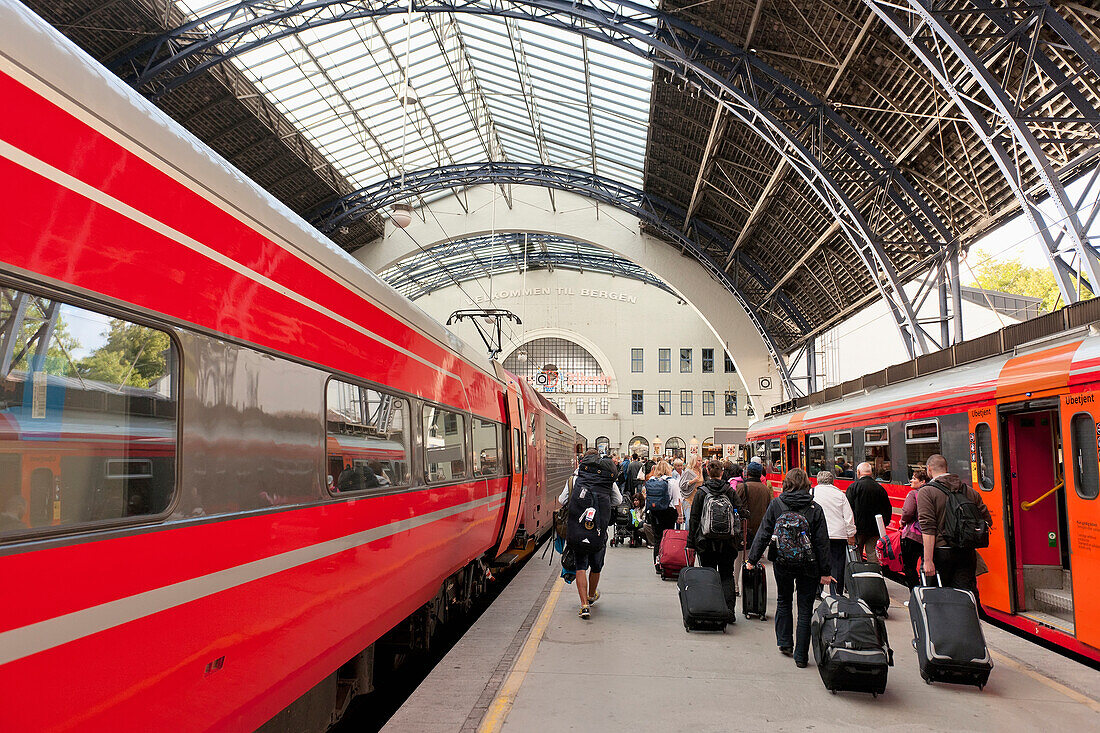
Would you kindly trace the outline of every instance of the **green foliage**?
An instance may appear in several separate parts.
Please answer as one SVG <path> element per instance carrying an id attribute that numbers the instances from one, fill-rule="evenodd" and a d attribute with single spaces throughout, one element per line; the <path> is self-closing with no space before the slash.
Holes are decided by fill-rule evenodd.
<path id="1" fill-rule="evenodd" d="M 1041 298 L 1044 311 L 1048 312 L 1054 310 L 1056 306 L 1061 305 L 1059 291 L 1054 275 L 1049 268 L 1033 268 L 1024 266 L 1017 258 L 1002 260 L 990 259 L 988 255 L 979 250 L 974 253 L 977 264 L 973 268 L 978 286 L 990 290 Z M 1086 287 L 1082 287 L 1082 297 L 1090 297 L 1091 293 Z"/>
<path id="2" fill-rule="evenodd" d="M 141 387 L 147 387 L 167 373 L 166 355 L 170 345 L 169 336 L 165 333 L 117 319 L 112 319 L 106 335 L 106 343 L 78 363 L 77 368 L 80 376 L 110 383 Z"/>

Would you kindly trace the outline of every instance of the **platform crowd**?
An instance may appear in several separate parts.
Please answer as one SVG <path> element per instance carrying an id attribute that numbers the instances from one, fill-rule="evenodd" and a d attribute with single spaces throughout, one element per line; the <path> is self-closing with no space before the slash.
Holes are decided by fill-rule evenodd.
<path id="1" fill-rule="evenodd" d="M 679 459 L 604 456 L 589 448 L 559 496 L 558 547 L 562 551 L 563 577 L 575 583 L 580 602 L 579 617 L 590 620 L 606 558 L 608 542 L 652 549 L 655 573 L 667 579 L 696 564 L 715 569 L 720 577 L 727 615 L 723 624 L 736 622 L 736 597 L 759 592 L 756 588 L 738 588 L 738 578 L 751 579 L 766 560 L 772 564 L 777 602 L 774 624 L 778 649 L 801 667 L 807 667 L 811 619 L 816 601 L 831 594 L 844 594 L 847 563 L 880 563 L 879 552 L 891 552 L 883 530 L 894 518 L 888 491 L 872 477 L 872 466 L 864 462 L 855 467 L 855 478 L 843 492 L 833 484 L 841 470 L 818 472 L 814 486 L 804 470 L 794 467 L 783 476 L 778 496 L 765 477 L 764 461 L 757 457 L 745 465 L 693 456 L 686 465 Z M 942 455 L 931 455 L 922 469 L 914 471 L 900 517 L 900 549 L 905 582 L 911 589 L 921 583 L 921 575 L 977 595 L 978 556 L 974 549 L 959 549 L 944 539 L 949 494 L 955 492 L 974 504 L 991 527 L 991 516 L 978 492 L 950 472 Z M 787 536 L 801 538 L 792 544 Z"/>

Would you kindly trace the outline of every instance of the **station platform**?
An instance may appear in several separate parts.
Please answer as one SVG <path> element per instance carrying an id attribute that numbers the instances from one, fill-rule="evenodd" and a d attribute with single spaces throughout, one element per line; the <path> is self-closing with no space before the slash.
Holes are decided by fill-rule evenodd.
<path id="1" fill-rule="evenodd" d="M 1100 672 L 987 624 L 984 631 L 996 666 L 985 689 L 923 682 L 918 670 L 904 587 L 889 581 L 893 602 L 887 626 L 895 658 L 885 695 L 827 692 L 813 663 L 803 670 L 777 651 L 774 633 L 774 581 L 769 585 L 771 609 L 767 621 L 739 619 L 723 633 L 687 633 L 683 628 L 675 584 L 655 575 L 649 548 L 609 547 L 598 600 L 588 621 L 579 618 L 576 588 L 559 580 L 560 565 L 535 556 L 465 636 L 436 667 L 383 729 L 384 733 L 532 731 L 721 731 L 740 730 L 1011 731 L 1051 729 L 1100 730 Z"/>

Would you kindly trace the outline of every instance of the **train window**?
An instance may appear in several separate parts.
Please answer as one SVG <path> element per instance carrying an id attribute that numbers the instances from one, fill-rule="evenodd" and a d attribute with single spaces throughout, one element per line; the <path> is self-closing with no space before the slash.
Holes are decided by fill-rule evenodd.
<path id="1" fill-rule="evenodd" d="M 808 470 L 811 476 L 815 476 L 819 472 L 825 470 L 831 470 L 827 462 L 824 434 L 807 435 L 808 465 Z"/>
<path id="2" fill-rule="evenodd" d="M 344 493 L 410 485 L 408 428 L 410 407 L 407 400 L 372 389 L 330 378 L 326 388 L 326 405 L 327 461 L 330 493 Z"/>
<path id="3" fill-rule="evenodd" d="M 854 478 L 854 451 L 852 443 L 852 431 L 840 431 L 833 434 L 834 448 L 834 473 L 839 478 Z"/>
<path id="4" fill-rule="evenodd" d="M 521 433 L 518 428 L 514 428 L 512 438 L 512 449 L 513 473 L 522 473 L 523 469 L 523 455 L 524 443 L 522 439 Z"/>
<path id="5" fill-rule="evenodd" d="M 993 453 L 991 430 L 988 424 L 981 423 L 976 426 L 975 436 L 978 480 L 979 488 L 985 491 L 991 491 L 994 486 L 992 457 Z"/>
<path id="6" fill-rule="evenodd" d="M 467 477 L 465 416 L 433 405 L 426 405 L 423 409 L 423 430 L 425 454 L 425 479 L 430 483 L 451 481 Z"/>
<path id="7" fill-rule="evenodd" d="M 864 429 L 864 460 L 872 465 L 872 476 L 879 481 L 891 481 L 891 468 L 889 438 L 889 429 L 885 426 Z"/>
<path id="8" fill-rule="evenodd" d="M 1100 493 L 1100 468 L 1098 464 L 1096 424 L 1091 415 L 1087 413 L 1077 413 L 1071 422 L 1075 487 L 1078 496 L 1084 499 L 1096 499 Z"/>
<path id="9" fill-rule="evenodd" d="M 472 440 L 474 459 L 474 477 L 495 476 L 501 474 L 501 463 L 500 456 L 501 452 L 500 427 L 497 423 L 473 417 Z"/>
<path id="10" fill-rule="evenodd" d="M 782 459 L 781 442 L 777 439 L 769 441 L 769 464 L 765 469 L 770 473 L 782 473 Z"/>
<path id="11" fill-rule="evenodd" d="M 0 288 L 0 355 L 0 439 L 6 447 L 0 461 L 4 475 L 0 485 L 0 543 L 30 532 L 87 527 L 121 520 L 165 514 L 173 501 L 176 489 L 177 405 L 178 355 L 169 333 L 13 288 Z"/>
<path id="12" fill-rule="evenodd" d="M 925 468 L 927 460 L 931 455 L 940 453 L 940 432 L 938 420 L 923 421 L 906 423 L 905 428 L 907 479 L 911 479 L 915 470 Z"/>

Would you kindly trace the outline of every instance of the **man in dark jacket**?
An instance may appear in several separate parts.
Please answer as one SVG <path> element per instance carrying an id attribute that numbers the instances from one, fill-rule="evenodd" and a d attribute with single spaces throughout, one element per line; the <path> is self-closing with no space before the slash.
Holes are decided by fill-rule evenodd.
<path id="1" fill-rule="evenodd" d="M 708 496 L 726 496 L 735 512 L 740 511 L 740 501 L 728 482 L 722 480 L 723 464 L 717 460 L 711 460 L 704 466 L 708 477 L 696 493 L 689 514 L 687 547 L 696 551 L 700 566 L 717 569 L 720 577 L 731 624 L 735 621 L 736 593 L 736 582 L 734 572 L 734 561 L 742 547 L 738 538 L 742 529 L 738 526 L 733 527 L 730 538 L 717 538 L 704 536 L 701 525 L 704 507 Z M 735 514 L 735 524 L 740 524 L 740 517 Z"/>
<path id="2" fill-rule="evenodd" d="M 810 639 L 810 625 L 814 601 L 820 586 L 833 582 L 829 564 L 829 539 L 826 519 L 820 506 L 813 501 L 808 477 L 804 471 L 798 468 L 789 470 L 783 482 L 783 493 L 770 502 L 750 549 L 747 564 L 750 570 L 759 562 L 775 531 L 777 521 L 788 512 L 800 514 L 806 521 L 813 554 L 813 561 L 802 567 L 788 567 L 778 561 L 774 564 L 777 598 L 775 628 L 778 647 L 783 655 L 793 656 L 798 667 L 807 667 Z M 797 593 L 797 632 L 793 634 L 792 596 Z"/>
<path id="3" fill-rule="evenodd" d="M 745 543 L 751 546 L 757 531 L 763 519 L 766 510 L 774 496 L 772 489 L 761 481 L 763 470 L 762 464 L 754 460 L 748 464 L 744 471 L 744 479 L 736 490 L 743 517 L 748 519 L 748 526 L 745 538 Z M 735 569 L 735 577 L 740 577 L 741 573 L 742 558 L 738 556 Z"/>
<path id="4" fill-rule="evenodd" d="M 918 522 L 921 530 L 924 550 L 923 568 L 928 582 L 934 582 L 934 576 L 938 571 L 942 585 L 969 591 L 978 596 L 976 577 L 977 550 L 948 547 L 942 537 L 947 507 L 947 492 L 961 492 L 965 498 L 977 506 L 982 518 L 992 527 L 991 515 L 980 494 L 968 483 L 964 483 L 957 475 L 949 473 L 946 459 L 942 455 L 934 454 L 928 458 L 926 465 L 931 480 L 921 487 L 917 496 Z"/>
<path id="5" fill-rule="evenodd" d="M 884 524 L 889 524 L 892 519 L 892 506 L 886 489 L 872 477 L 871 463 L 863 462 L 856 467 L 856 480 L 850 484 L 845 494 L 852 508 L 856 527 L 856 545 L 865 555 L 868 562 L 878 563 L 876 547 L 879 535 L 875 516 L 881 514 Z"/>

